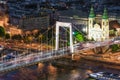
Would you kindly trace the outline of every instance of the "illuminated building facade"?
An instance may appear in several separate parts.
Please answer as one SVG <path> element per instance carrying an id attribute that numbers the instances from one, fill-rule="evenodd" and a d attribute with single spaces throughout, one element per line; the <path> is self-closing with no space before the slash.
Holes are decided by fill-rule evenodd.
<path id="1" fill-rule="evenodd" d="M 11 36 L 16 35 L 21 35 L 23 33 L 22 30 L 15 27 L 10 27 L 9 31 Z"/>
<path id="2" fill-rule="evenodd" d="M 39 29 L 43 28 L 47 28 L 49 25 L 49 16 L 40 16 L 42 15 L 36 16 L 26 15 L 24 16 L 20 16 L 22 17 L 16 16 L 10 16 L 10 24 L 17 26 L 22 29 L 25 30 Z"/>
<path id="3" fill-rule="evenodd" d="M 103 15 L 102 16 L 102 21 L 98 22 L 97 22 L 94 12 L 93 8 L 92 7 L 89 15 L 88 26 L 88 39 L 98 41 L 102 41 L 108 39 L 109 39 L 109 22 L 107 12 L 105 8 Z"/>
<path id="4" fill-rule="evenodd" d="M 49 16 L 46 11 L 40 9 L 40 5 L 39 7 L 40 1 L 36 0 L 29 0 L 21 1 L 23 0 L 19 1 L 15 1 L 15 0 L 13 1 L 9 1 L 7 2 L 9 15 L 9 22 L 12 26 L 16 26 L 21 29 L 24 30 L 31 30 L 36 29 L 47 28 L 49 25 Z"/>

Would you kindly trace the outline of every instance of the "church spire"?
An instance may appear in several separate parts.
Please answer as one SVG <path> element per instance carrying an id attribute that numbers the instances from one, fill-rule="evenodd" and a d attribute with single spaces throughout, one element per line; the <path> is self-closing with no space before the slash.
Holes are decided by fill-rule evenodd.
<path id="1" fill-rule="evenodd" d="M 104 12 L 102 18 L 103 19 L 108 19 L 108 16 L 106 8 L 105 7 Z"/>
<path id="2" fill-rule="evenodd" d="M 91 7 L 90 11 L 89 18 L 94 18 L 95 16 L 93 7 Z"/>

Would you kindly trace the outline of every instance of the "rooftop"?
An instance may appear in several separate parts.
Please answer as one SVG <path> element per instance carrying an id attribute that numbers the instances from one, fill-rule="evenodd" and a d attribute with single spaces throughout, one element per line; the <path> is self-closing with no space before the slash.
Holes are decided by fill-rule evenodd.
<path id="1" fill-rule="evenodd" d="M 88 16 L 89 15 L 85 12 L 78 10 L 70 9 L 72 10 L 68 9 L 70 10 L 58 11 L 59 16 L 74 17 L 79 18 L 87 18 Z"/>

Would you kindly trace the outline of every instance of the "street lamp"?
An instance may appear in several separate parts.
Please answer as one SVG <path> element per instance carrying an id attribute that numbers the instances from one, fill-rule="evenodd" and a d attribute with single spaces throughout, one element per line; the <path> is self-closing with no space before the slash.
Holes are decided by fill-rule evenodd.
<path id="1" fill-rule="evenodd" d="M 75 31 L 71 33 L 74 35 L 72 36 L 75 36 L 78 34 L 78 33 L 79 32 Z M 76 37 L 75 38 L 74 44 L 75 43 L 77 43 L 76 38 Z"/>

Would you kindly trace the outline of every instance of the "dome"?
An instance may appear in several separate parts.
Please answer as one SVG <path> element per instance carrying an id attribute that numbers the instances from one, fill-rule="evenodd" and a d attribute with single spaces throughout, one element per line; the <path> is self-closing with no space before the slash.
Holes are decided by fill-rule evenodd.
<path id="1" fill-rule="evenodd" d="M 102 18 L 103 19 L 108 19 L 108 16 L 106 8 L 105 7 L 104 12 Z"/>
<path id="2" fill-rule="evenodd" d="M 93 7 L 91 7 L 90 11 L 89 18 L 94 18 L 95 16 Z"/>

